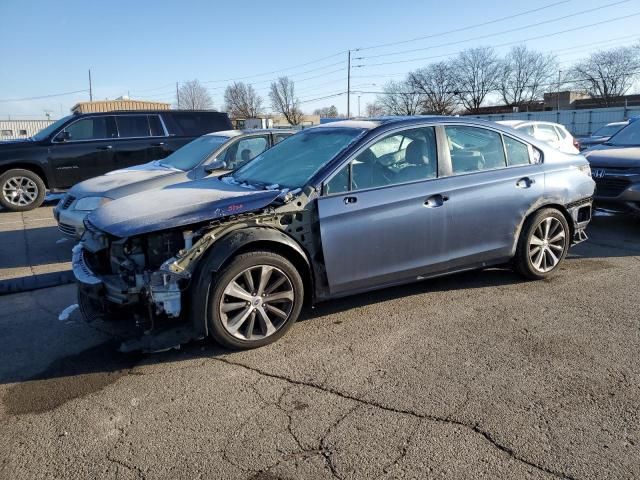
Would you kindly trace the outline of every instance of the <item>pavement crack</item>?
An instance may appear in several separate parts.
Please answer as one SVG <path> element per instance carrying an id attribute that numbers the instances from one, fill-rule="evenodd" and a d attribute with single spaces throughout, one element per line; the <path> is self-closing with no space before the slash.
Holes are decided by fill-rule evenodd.
<path id="1" fill-rule="evenodd" d="M 269 372 L 259 368 L 232 361 L 227 358 L 217 357 L 212 360 L 245 369 L 266 377 L 280 380 L 290 384 L 308 387 L 349 400 L 357 402 L 362 405 L 366 405 L 393 413 L 411 416 L 415 418 L 429 420 L 435 422 L 458 426 L 483 437 L 488 443 L 514 460 L 539 471 L 563 480 L 576 480 L 572 476 L 535 463 L 519 456 L 513 449 L 501 443 L 489 432 L 483 429 L 477 424 L 470 424 L 448 417 L 443 417 L 415 412 L 410 410 L 393 407 L 370 400 L 363 399 L 341 391 L 309 381 L 296 380 L 282 375 Z M 336 478 L 340 478 L 332 463 L 327 464 Z M 321 448 L 324 457 L 328 458 L 325 450 Z M 351 412 L 348 412 L 342 419 L 346 418 Z M 326 432 L 323 439 L 330 433 Z M 330 430 L 342 420 L 338 421 Z"/>

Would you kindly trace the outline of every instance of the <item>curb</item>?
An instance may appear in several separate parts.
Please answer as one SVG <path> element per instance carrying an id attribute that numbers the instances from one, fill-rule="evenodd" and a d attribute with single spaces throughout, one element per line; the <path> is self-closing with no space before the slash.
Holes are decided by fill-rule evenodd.
<path id="1" fill-rule="evenodd" d="M 75 279 L 72 270 L 60 272 L 54 272 L 5 280 L 0 280 L 0 296 L 46 288 L 67 284 L 74 283 Z"/>

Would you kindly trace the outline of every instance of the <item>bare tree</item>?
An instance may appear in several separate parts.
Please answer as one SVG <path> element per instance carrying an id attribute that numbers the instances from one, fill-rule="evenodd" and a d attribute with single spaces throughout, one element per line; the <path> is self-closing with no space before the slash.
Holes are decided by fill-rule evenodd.
<path id="1" fill-rule="evenodd" d="M 577 63 L 572 69 L 572 74 L 574 78 L 574 85 L 585 90 L 603 106 L 610 106 L 615 98 L 623 95 L 628 92 L 638 77 L 638 70 L 640 70 L 640 47 L 620 47 L 612 49 L 593 53 L 587 58 Z"/>
<path id="2" fill-rule="evenodd" d="M 226 87 L 224 95 L 226 112 L 233 118 L 255 118 L 260 114 L 262 105 L 262 99 L 257 93 L 251 85 L 247 85 L 242 82 L 236 82 Z"/>
<path id="3" fill-rule="evenodd" d="M 458 102 L 456 97 L 457 83 L 456 76 L 452 65 L 445 62 L 438 62 L 430 65 L 425 68 L 410 72 L 408 76 L 408 83 L 414 90 L 422 93 L 424 98 L 424 103 L 423 108 L 424 112 L 446 115 L 452 114 L 455 110 Z"/>
<path id="4" fill-rule="evenodd" d="M 512 48 L 503 61 L 500 76 L 500 93 L 506 105 L 519 106 L 541 98 L 546 86 L 550 84 L 557 69 L 557 64 L 554 56 L 545 54 L 541 52 L 530 50 L 523 44 Z"/>
<path id="5" fill-rule="evenodd" d="M 483 102 L 490 93 L 497 90 L 500 67 L 500 63 L 493 49 L 489 47 L 478 47 L 465 50 L 459 54 L 454 63 L 458 86 L 457 88 L 459 100 L 469 113 L 477 113 Z"/>
<path id="6" fill-rule="evenodd" d="M 213 102 L 208 92 L 205 87 L 201 85 L 199 81 L 197 79 L 182 83 L 179 88 L 176 102 L 178 109 L 190 110 L 213 109 Z"/>
<path id="7" fill-rule="evenodd" d="M 299 101 L 295 94 L 295 87 L 294 82 L 286 77 L 279 77 L 276 82 L 271 83 L 270 92 L 269 94 L 273 110 L 283 115 L 289 124 L 293 126 L 301 124 L 303 114 L 299 107 Z"/>
<path id="8" fill-rule="evenodd" d="M 384 107 L 377 101 L 375 101 L 371 103 L 367 103 L 366 107 L 365 108 L 366 116 L 369 117 L 379 117 L 384 115 L 385 113 Z"/>
<path id="9" fill-rule="evenodd" d="M 383 93 L 378 97 L 376 101 L 382 108 L 386 114 L 402 116 L 405 115 L 415 115 L 423 112 L 424 96 L 419 92 L 415 91 L 408 81 L 389 81 L 383 88 Z"/>
<path id="10" fill-rule="evenodd" d="M 337 109 L 334 104 L 329 107 L 325 107 L 314 110 L 314 115 L 319 115 L 320 117 L 329 118 L 338 118 L 339 114 Z"/>

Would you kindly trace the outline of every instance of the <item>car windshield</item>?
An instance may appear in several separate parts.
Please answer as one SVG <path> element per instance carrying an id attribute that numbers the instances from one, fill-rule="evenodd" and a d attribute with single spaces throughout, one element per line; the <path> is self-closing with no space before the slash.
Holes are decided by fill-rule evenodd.
<path id="1" fill-rule="evenodd" d="M 41 130 L 30 138 L 36 141 L 40 141 L 46 139 L 49 135 L 60 127 L 71 118 L 73 117 L 73 115 L 69 115 L 58 120 Z"/>
<path id="2" fill-rule="evenodd" d="M 623 146 L 636 146 L 640 145 L 640 120 L 630 123 L 616 134 L 612 137 L 611 137 L 607 143 L 608 145 Z"/>
<path id="3" fill-rule="evenodd" d="M 180 148 L 170 155 L 161 160 L 161 164 L 185 171 L 193 169 L 195 167 L 208 157 L 217 149 L 227 141 L 230 137 L 215 135 L 206 135 L 196 139 Z"/>
<path id="4" fill-rule="evenodd" d="M 619 124 L 617 125 L 607 125 L 595 131 L 592 135 L 594 137 L 609 137 L 615 134 L 625 126 L 624 124 Z"/>
<path id="5" fill-rule="evenodd" d="M 292 136 L 259 155 L 254 159 L 234 172 L 232 176 L 238 182 L 268 186 L 277 185 L 282 188 L 288 188 L 292 189 L 304 186 L 319 170 L 366 130 L 355 128 L 344 128 L 322 127 L 305 130 Z"/>

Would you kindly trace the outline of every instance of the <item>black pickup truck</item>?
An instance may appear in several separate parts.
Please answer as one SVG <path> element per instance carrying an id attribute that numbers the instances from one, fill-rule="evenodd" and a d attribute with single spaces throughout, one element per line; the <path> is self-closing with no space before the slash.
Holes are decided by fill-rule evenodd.
<path id="1" fill-rule="evenodd" d="M 226 113 L 207 111 L 192 111 L 166 110 L 162 111 L 117 111 L 69 115 L 57 121 L 34 136 L 23 141 L 0 142 L 0 205 L 11 211 L 24 211 L 36 208 L 44 201 L 46 190 L 55 191 L 64 190 L 83 180 L 103 174 L 109 171 L 164 158 L 180 147 L 197 137 L 207 133 L 232 129 L 232 125 Z"/>

